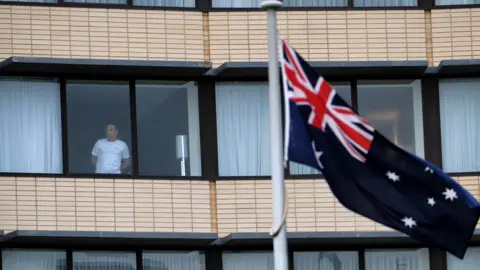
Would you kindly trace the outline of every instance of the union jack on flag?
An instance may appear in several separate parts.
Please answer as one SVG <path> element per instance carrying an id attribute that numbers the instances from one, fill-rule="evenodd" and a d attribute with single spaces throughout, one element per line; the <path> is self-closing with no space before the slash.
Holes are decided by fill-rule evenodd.
<path id="1" fill-rule="evenodd" d="M 463 258 L 480 216 L 480 203 L 463 187 L 434 165 L 400 148 L 383 136 L 363 118 L 354 112 L 350 106 L 339 96 L 331 85 L 321 76 L 286 42 L 281 42 L 281 64 L 285 106 L 285 123 L 286 129 L 285 144 L 285 160 L 293 161 L 320 170 L 334 195 L 345 207 L 363 216 L 408 235 L 414 239 L 429 246 L 441 247 L 459 258 Z"/>

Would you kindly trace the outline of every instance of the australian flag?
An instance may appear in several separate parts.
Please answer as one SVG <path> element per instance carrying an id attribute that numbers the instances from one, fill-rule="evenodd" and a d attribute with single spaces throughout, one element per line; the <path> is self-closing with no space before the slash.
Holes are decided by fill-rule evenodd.
<path id="1" fill-rule="evenodd" d="M 286 113 L 286 159 L 315 168 L 321 171 L 335 197 L 348 209 L 372 220 L 403 233 L 428 246 L 442 248 L 459 258 L 463 258 L 478 221 L 480 213 L 480 204 L 470 193 L 436 166 L 402 149 L 388 140 L 364 119 L 353 111 L 351 107 L 337 94 L 332 86 L 322 77 L 286 42 L 282 40 L 281 53 L 281 63 Z"/>

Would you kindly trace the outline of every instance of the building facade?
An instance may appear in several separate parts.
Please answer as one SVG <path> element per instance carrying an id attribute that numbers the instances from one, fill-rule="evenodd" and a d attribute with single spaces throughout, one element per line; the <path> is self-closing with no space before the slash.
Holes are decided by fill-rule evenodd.
<path id="1" fill-rule="evenodd" d="M 266 14 L 255 0 L 31 0 L 0 1 L 0 226 L 1 270 L 131 270 L 244 270 L 273 270 L 272 241 L 268 234 L 271 226 L 271 194 L 269 149 Z M 284 0 L 285 7 L 278 13 L 279 33 L 323 75 L 349 104 L 388 138 L 405 149 L 438 165 L 463 185 L 478 199 L 480 183 L 480 123 L 480 48 L 480 4 L 473 0 Z M 480 269 L 480 231 L 473 237 L 465 259 L 459 260 L 441 250 L 429 247 L 347 210 L 334 198 L 320 172 L 291 162 L 285 170 L 288 201 L 287 227 L 291 270 L 329 269 L 334 270 L 467 270 Z M 94 164 L 117 164 L 100 156 L 99 152 L 120 154 L 123 159 L 121 173 Z M 106 133 L 123 143 L 111 144 L 104 140 Z"/>

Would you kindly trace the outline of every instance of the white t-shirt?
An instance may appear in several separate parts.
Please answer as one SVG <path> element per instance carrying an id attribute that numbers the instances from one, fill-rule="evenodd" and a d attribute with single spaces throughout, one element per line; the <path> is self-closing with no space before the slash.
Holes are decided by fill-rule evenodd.
<path id="1" fill-rule="evenodd" d="M 130 158 L 129 150 L 127 144 L 122 141 L 117 139 L 116 141 L 112 142 L 105 139 L 99 139 L 95 144 L 92 150 L 91 154 L 97 157 L 96 168 L 96 173 L 117 174 L 121 174 L 121 168 L 122 160 Z"/>

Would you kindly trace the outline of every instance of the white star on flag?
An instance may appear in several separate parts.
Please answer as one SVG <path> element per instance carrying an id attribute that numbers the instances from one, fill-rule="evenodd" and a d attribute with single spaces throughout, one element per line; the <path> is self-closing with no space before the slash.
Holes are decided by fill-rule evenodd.
<path id="1" fill-rule="evenodd" d="M 324 168 L 322 162 L 321 164 L 320 158 L 323 153 L 322 151 L 316 151 L 315 144 L 313 140 L 312 143 L 312 147 L 316 157 L 317 162 L 320 168 L 322 169 Z"/>
<path id="2" fill-rule="evenodd" d="M 434 206 L 436 202 L 435 202 L 434 198 L 428 198 L 428 204 L 432 206 Z"/>
<path id="3" fill-rule="evenodd" d="M 455 189 L 449 189 L 447 188 L 445 192 L 441 193 L 445 195 L 445 199 L 448 200 L 450 199 L 452 202 L 453 200 L 458 198 L 457 195 L 457 193 L 453 190 Z"/>
<path id="4" fill-rule="evenodd" d="M 431 168 L 427 166 L 425 169 L 425 172 L 430 172 L 428 173 L 433 174 L 433 169 L 431 169 Z"/>
<path id="5" fill-rule="evenodd" d="M 394 182 L 399 181 L 400 179 L 400 177 L 396 174 L 393 172 L 388 171 L 386 174 L 388 178 Z"/>
<path id="6" fill-rule="evenodd" d="M 412 227 L 417 225 L 415 220 L 414 220 L 410 217 L 406 217 L 403 219 L 402 220 L 405 224 L 406 227 L 412 228 Z"/>

